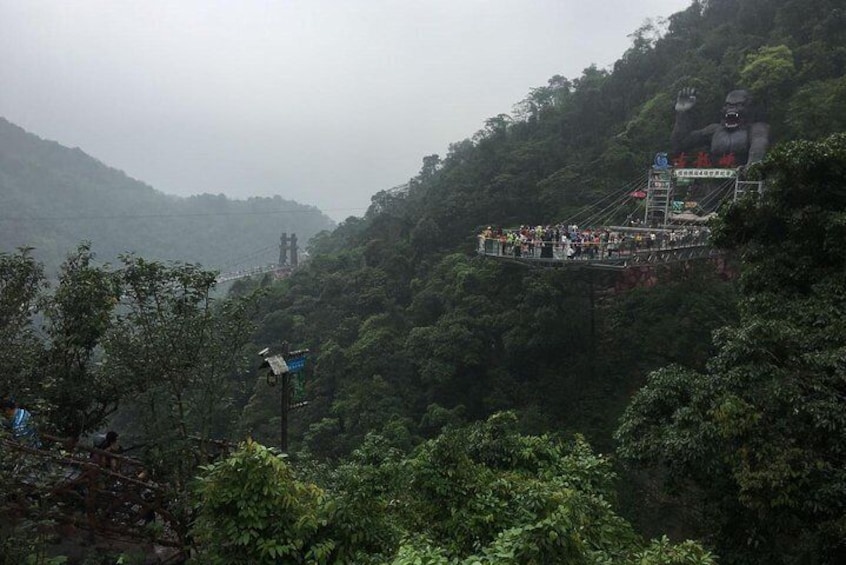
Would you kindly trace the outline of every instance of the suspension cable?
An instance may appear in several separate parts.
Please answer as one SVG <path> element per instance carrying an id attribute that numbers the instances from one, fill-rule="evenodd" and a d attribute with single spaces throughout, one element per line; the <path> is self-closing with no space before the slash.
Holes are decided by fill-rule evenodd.
<path id="1" fill-rule="evenodd" d="M 632 181 L 627 182 L 623 187 L 615 191 L 609 193 L 598 200 L 582 208 L 566 221 L 567 224 L 572 224 L 585 223 L 583 219 L 590 219 L 599 216 L 610 207 L 614 207 L 623 199 L 629 198 L 630 193 L 632 189 L 644 184 L 646 175 L 645 174 Z M 614 199 L 610 205 L 607 205 L 598 212 L 594 212 L 594 209 L 602 205 L 609 199 Z"/>
<path id="2" fill-rule="evenodd" d="M 609 217 L 615 213 L 624 206 L 633 201 L 630 190 L 631 186 L 628 186 L 625 190 L 618 194 L 618 198 L 613 202 L 598 212 L 589 217 L 587 223 L 592 224 L 596 223 L 600 218 Z M 611 213 L 607 211 L 612 210 Z"/>

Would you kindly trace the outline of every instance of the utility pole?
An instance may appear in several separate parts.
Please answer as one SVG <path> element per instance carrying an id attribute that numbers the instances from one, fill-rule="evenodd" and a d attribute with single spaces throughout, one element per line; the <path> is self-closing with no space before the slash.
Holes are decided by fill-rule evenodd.
<path id="1" fill-rule="evenodd" d="M 285 372 L 281 375 L 282 381 L 280 412 L 280 448 L 283 453 L 288 453 L 288 415 L 290 403 L 290 369 L 285 362 Z M 290 350 L 290 344 L 285 340 L 281 345 L 281 353 L 283 358 L 287 356 Z"/>
<path id="2" fill-rule="evenodd" d="M 288 449 L 288 415 L 290 404 L 290 372 L 283 374 L 282 377 L 282 389 L 280 413 L 280 435 L 281 439 L 280 444 L 280 448 L 283 453 L 287 453 Z"/>

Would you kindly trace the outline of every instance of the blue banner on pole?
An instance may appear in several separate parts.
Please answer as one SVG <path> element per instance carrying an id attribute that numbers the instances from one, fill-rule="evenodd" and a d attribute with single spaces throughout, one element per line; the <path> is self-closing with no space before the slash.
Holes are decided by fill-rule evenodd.
<path id="1" fill-rule="evenodd" d="M 287 359 L 286 361 L 288 368 L 289 372 L 297 372 L 303 370 L 305 365 L 306 360 L 305 356 L 292 359 Z"/>

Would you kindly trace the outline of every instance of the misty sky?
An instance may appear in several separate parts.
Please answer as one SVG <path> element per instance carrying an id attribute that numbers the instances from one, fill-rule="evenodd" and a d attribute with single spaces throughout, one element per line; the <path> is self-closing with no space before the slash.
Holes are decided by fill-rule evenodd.
<path id="1" fill-rule="evenodd" d="M 591 63 L 607 68 L 631 45 L 628 36 L 648 18 L 665 17 L 690 5 L 690 0 L 277 0 L 0 0 L 0 115 L 35 134 L 83 151 L 168 194 L 222 193 L 236 198 L 275 194 L 318 207 L 336 220 L 364 213 L 374 192 L 404 183 L 419 171 L 423 155 L 446 154 L 449 144 L 472 136 L 488 117 L 510 112 L 532 87 L 544 85 L 555 73 L 574 79 Z"/>

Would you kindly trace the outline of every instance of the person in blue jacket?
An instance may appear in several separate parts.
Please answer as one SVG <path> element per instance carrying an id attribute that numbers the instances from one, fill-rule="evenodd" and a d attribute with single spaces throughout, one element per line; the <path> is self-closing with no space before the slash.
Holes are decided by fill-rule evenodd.
<path id="1" fill-rule="evenodd" d="M 29 411 L 9 399 L 5 399 L 0 402 L 0 407 L 6 419 L 5 426 L 10 428 L 13 438 L 20 443 L 33 448 L 41 448 L 41 443 L 34 425 L 32 415 Z"/>

